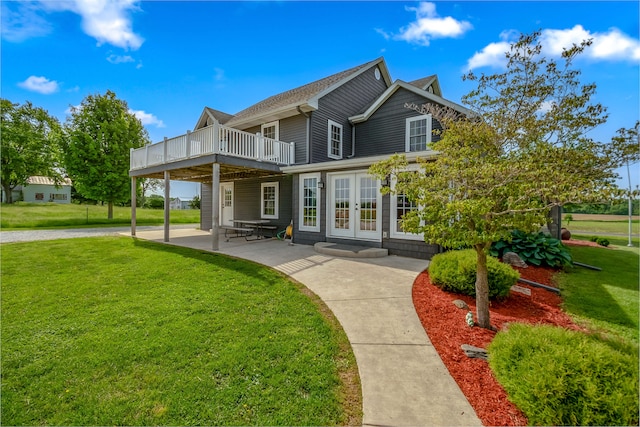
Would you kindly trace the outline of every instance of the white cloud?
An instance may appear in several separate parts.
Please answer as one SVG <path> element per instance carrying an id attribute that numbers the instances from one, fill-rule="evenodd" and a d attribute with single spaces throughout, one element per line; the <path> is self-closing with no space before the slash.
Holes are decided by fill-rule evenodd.
<path id="1" fill-rule="evenodd" d="M 12 41 L 22 41 L 32 37 L 46 35 L 51 31 L 51 27 L 41 14 L 48 13 L 69 11 L 80 15 L 82 28 L 85 33 L 98 41 L 98 45 L 108 44 L 125 49 L 137 50 L 143 44 L 144 39 L 133 31 L 131 13 L 138 10 L 138 0 L 66 0 L 60 1 L 39 0 L 39 1 L 26 3 L 16 2 L 20 5 L 9 7 L 2 4 L 2 37 Z"/>
<path id="2" fill-rule="evenodd" d="M 41 15 L 41 11 L 38 7 L 31 3 L 21 2 L 2 2 L 1 7 L 1 21 L 0 26 L 2 38 L 11 42 L 21 42 L 31 38 L 45 36 L 51 32 L 52 27 Z"/>
<path id="3" fill-rule="evenodd" d="M 112 54 L 107 57 L 107 61 L 113 64 L 118 64 L 122 63 L 135 62 L 134 58 L 128 55 L 124 56 Z"/>
<path id="4" fill-rule="evenodd" d="M 560 57 L 564 49 L 571 48 L 574 44 L 579 45 L 583 40 L 592 39 L 592 45 L 586 48 L 582 57 L 595 61 L 616 61 L 620 60 L 635 61 L 640 61 L 640 42 L 615 28 L 611 28 L 606 32 L 591 32 L 585 29 L 581 25 L 577 25 L 572 28 L 566 29 L 546 29 L 541 32 L 540 41 L 542 48 L 542 54 L 554 57 Z M 480 51 L 475 53 L 467 62 L 467 70 L 488 66 L 496 68 L 503 68 L 506 64 L 505 52 L 509 50 L 510 44 L 517 40 L 517 32 L 511 30 L 500 35 L 501 41 L 489 44 Z"/>
<path id="5" fill-rule="evenodd" d="M 452 17 L 439 17 L 436 11 L 436 7 L 435 3 L 425 2 L 421 2 L 418 7 L 406 7 L 407 11 L 415 12 L 416 16 L 416 20 L 407 26 L 400 29 L 400 33 L 391 37 L 396 40 L 401 40 L 425 46 L 429 45 L 431 40 L 437 38 L 453 38 L 461 36 L 467 31 L 473 28 L 469 22 L 465 21 L 459 21 Z M 387 39 L 392 36 L 382 30 L 378 29 L 375 30 Z"/>
<path id="6" fill-rule="evenodd" d="M 214 80 L 219 82 L 225 80 L 225 77 L 224 70 L 216 67 L 215 69 L 214 67 Z"/>
<path id="7" fill-rule="evenodd" d="M 141 121 L 143 125 L 154 125 L 159 128 L 164 128 L 165 126 L 162 120 L 159 119 L 155 116 L 142 110 L 131 110 L 130 108 L 129 113 L 133 114 Z"/>
<path id="8" fill-rule="evenodd" d="M 18 86 L 30 91 L 39 93 L 44 94 L 51 94 L 57 92 L 59 88 L 58 82 L 50 80 L 44 77 L 40 76 L 30 76 L 23 82 L 18 83 Z"/>

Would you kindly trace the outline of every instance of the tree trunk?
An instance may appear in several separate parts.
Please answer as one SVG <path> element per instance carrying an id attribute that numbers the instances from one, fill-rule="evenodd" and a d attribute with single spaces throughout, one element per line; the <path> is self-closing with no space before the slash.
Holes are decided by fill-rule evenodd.
<path id="1" fill-rule="evenodd" d="M 487 256 L 484 245 L 480 244 L 474 246 L 477 254 L 477 268 L 475 288 L 476 292 L 476 302 L 477 322 L 479 326 L 487 329 L 491 329 L 489 307 L 489 288 L 488 279 Z"/>
<path id="2" fill-rule="evenodd" d="M 108 203 L 108 218 L 109 220 L 113 219 L 113 203 L 114 202 L 110 201 Z"/>
<path id="3" fill-rule="evenodd" d="M 12 189 L 10 184 L 5 184 L 3 181 L 2 186 L 6 198 L 5 203 L 9 204 L 13 204 Z"/>

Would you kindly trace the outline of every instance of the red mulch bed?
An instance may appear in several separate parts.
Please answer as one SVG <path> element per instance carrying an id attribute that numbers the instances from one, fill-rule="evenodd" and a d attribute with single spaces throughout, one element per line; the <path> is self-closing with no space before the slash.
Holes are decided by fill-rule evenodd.
<path id="1" fill-rule="evenodd" d="M 458 309 L 451 301 L 458 299 L 465 301 L 477 320 L 474 297 L 445 292 L 431 284 L 427 270 L 418 276 L 413 285 L 413 301 L 418 315 L 432 343 L 451 374 L 469 401 L 484 425 L 501 426 L 527 425 L 527 420 L 523 413 L 508 401 L 505 391 L 493 376 L 487 362 L 480 359 L 469 359 L 461 349 L 461 344 L 468 344 L 486 349 L 496 333 L 480 327 L 469 327 L 465 320 L 467 310 Z M 561 298 L 558 294 L 539 288 L 529 286 L 519 282 L 517 285 L 531 290 L 531 297 L 514 291 L 505 301 L 491 301 L 490 312 L 491 325 L 499 330 L 504 329 L 511 322 L 524 322 L 534 324 L 550 324 L 582 331 L 560 308 Z M 523 278 L 553 287 L 551 279 L 556 270 L 529 266 L 528 268 L 516 268 Z"/>

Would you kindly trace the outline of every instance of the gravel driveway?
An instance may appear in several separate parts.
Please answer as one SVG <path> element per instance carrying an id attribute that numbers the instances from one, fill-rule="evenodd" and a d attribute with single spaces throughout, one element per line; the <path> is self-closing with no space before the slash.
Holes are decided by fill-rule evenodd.
<path id="1" fill-rule="evenodd" d="M 30 241 L 63 239 L 114 235 L 118 233 L 130 231 L 130 227 L 113 227 L 91 228 L 67 229 L 39 230 L 9 231 L 4 231 L 0 232 L 0 243 L 23 242 Z M 135 229 L 141 231 L 150 230 L 162 230 L 164 226 L 139 226 Z M 196 224 L 186 224 L 184 225 L 172 225 L 171 229 L 184 228 L 196 228 L 200 226 Z"/>

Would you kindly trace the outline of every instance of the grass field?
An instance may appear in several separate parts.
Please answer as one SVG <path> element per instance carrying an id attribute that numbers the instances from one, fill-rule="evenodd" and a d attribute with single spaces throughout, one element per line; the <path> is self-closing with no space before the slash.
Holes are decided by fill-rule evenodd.
<path id="1" fill-rule="evenodd" d="M 624 246 L 615 249 L 570 246 L 574 261 L 599 267 L 601 271 L 577 267 L 554 276 L 563 292 L 564 308 L 577 323 L 588 329 L 587 333 L 571 331 L 556 327 L 512 324 L 508 330 L 499 332 L 489 347 L 491 368 L 513 402 L 525 413 L 531 425 L 638 425 L 638 362 L 640 317 L 639 302 L 640 297 L 638 268 L 640 257 L 638 249 Z"/>
<path id="2" fill-rule="evenodd" d="M 129 225 L 131 221 L 131 207 L 114 207 L 113 220 L 107 219 L 107 206 L 95 205 L 62 204 L 50 203 L 29 203 L 19 202 L 14 204 L 4 204 L 0 206 L 1 211 L 0 226 L 1 230 L 36 228 L 44 228 L 98 226 Z M 137 208 L 136 213 L 137 224 L 144 225 L 151 225 L 162 224 L 164 220 L 164 210 Z M 170 222 L 175 224 L 184 223 L 200 223 L 200 210 L 170 210 Z"/>
<path id="3" fill-rule="evenodd" d="M 1 327 L 2 387 L 2 425 L 311 425 L 362 424 L 357 367 L 348 340 L 329 310 L 313 295 L 279 273 L 253 263 L 189 249 L 124 238 L 111 237 L 2 245 L 2 320 Z M 350 390 L 340 378 L 352 378 Z"/>

